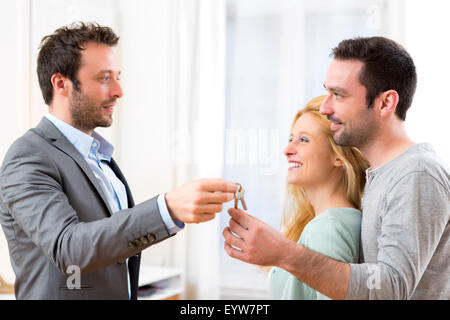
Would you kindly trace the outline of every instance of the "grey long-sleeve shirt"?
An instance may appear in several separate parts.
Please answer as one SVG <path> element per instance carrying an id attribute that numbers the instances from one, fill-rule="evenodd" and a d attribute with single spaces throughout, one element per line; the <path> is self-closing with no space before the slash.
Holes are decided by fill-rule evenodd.
<path id="1" fill-rule="evenodd" d="M 450 169 L 435 153 L 428 143 L 414 145 L 401 155 L 382 166 L 367 173 L 367 183 L 362 203 L 363 209 L 361 232 L 361 264 L 351 264 L 351 277 L 346 299 L 450 299 L 450 229 L 449 225 L 450 209 Z"/>

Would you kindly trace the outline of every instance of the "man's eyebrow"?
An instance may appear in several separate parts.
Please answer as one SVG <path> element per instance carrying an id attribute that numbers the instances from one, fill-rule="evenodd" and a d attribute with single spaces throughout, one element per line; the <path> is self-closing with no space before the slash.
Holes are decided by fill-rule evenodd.
<path id="1" fill-rule="evenodd" d="M 97 73 L 98 74 L 106 73 L 110 73 L 114 74 L 116 72 L 113 70 L 102 70 Z M 121 75 L 121 71 L 119 69 L 118 74 L 119 75 Z"/>
<path id="2" fill-rule="evenodd" d="M 340 87 L 326 87 L 325 83 L 324 85 L 323 83 L 323 87 L 328 91 L 343 93 L 344 94 L 348 94 L 348 92 L 344 89 Z"/>

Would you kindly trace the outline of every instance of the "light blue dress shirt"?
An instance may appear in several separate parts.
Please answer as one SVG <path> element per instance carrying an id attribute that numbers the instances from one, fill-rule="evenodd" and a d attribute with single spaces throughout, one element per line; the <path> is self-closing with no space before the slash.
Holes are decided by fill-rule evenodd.
<path id="1" fill-rule="evenodd" d="M 108 204 L 113 214 L 117 212 L 128 208 L 128 201 L 125 186 L 115 174 L 108 164 L 111 160 L 114 148 L 109 142 L 100 135 L 94 131 L 91 136 L 75 128 L 48 112 L 45 117 L 52 122 L 73 145 L 80 153 L 89 165 L 98 181 L 107 199 Z M 163 221 L 171 236 L 184 228 L 184 224 L 179 221 L 173 221 L 168 210 L 165 200 L 165 194 L 160 194 L 157 199 L 158 208 Z"/>

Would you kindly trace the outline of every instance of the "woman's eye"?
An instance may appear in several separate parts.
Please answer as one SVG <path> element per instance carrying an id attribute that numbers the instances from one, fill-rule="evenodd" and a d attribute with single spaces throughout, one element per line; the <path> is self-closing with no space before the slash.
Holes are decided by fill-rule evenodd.
<path id="1" fill-rule="evenodd" d="M 300 137 L 297 141 L 296 139 L 297 143 L 302 142 L 309 142 L 309 139 L 305 137 Z M 288 143 L 290 143 L 294 141 L 294 140 L 291 136 L 288 140 Z"/>
<path id="2" fill-rule="evenodd" d="M 302 137 L 298 140 L 301 142 L 309 142 L 309 139 L 305 137 Z"/>

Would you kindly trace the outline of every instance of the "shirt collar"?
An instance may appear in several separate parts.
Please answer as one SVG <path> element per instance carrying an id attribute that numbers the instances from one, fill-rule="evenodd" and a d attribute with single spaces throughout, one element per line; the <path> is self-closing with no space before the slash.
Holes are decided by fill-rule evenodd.
<path id="1" fill-rule="evenodd" d="M 102 159 L 110 161 L 114 150 L 114 147 L 105 139 L 101 135 L 94 131 L 91 136 L 77 129 L 60 119 L 48 112 L 45 117 L 53 123 L 64 135 L 74 146 L 81 154 L 83 157 L 87 158 L 90 153 L 96 157 L 98 153 Z"/>
<path id="2" fill-rule="evenodd" d="M 417 152 L 418 150 L 422 150 L 429 151 L 434 153 L 434 150 L 432 146 L 428 143 L 418 143 L 411 146 L 405 151 L 401 154 L 384 164 L 379 167 L 373 169 L 373 168 L 369 167 L 366 171 L 366 179 L 369 180 L 369 178 L 374 177 L 374 176 L 384 172 L 394 165 L 396 165 L 396 163 L 402 159 L 410 156 L 410 153 Z"/>

